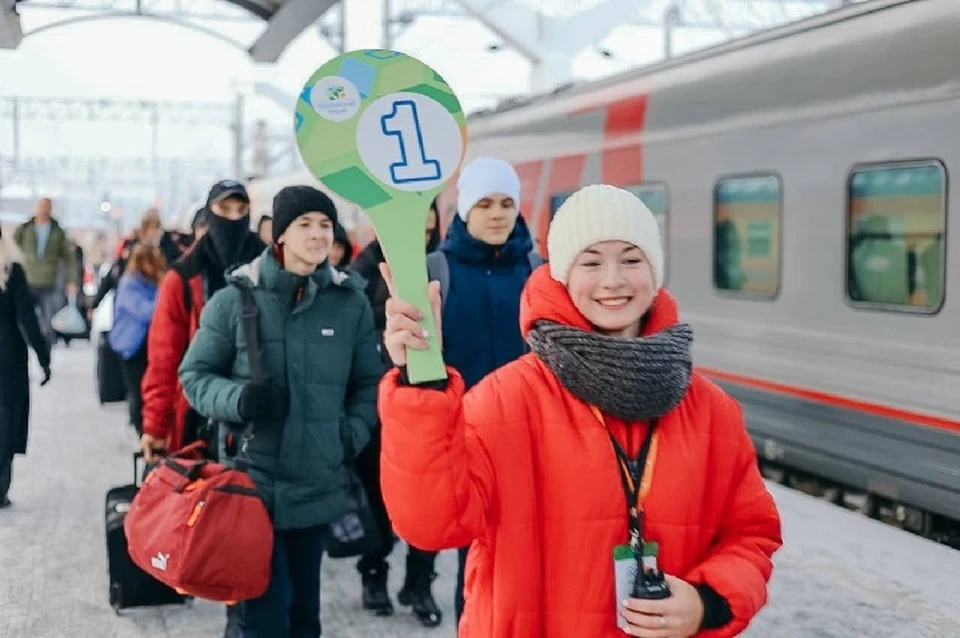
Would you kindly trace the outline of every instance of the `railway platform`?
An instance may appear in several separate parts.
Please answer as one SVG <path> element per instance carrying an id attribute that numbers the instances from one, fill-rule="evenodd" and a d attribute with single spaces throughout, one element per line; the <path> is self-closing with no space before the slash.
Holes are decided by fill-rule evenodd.
<path id="1" fill-rule="evenodd" d="M 125 424 L 125 405 L 100 406 L 96 400 L 93 376 L 95 348 L 83 341 L 54 350 L 53 379 L 47 387 L 32 389 L 33 416 L 29 454 L 14 461 L 13 507 L 0 512 L 0 638 L 124 638 L 145 637 L 212 638 L 222 635 L 225 617 L 222 605 L 198 601 L 191 607 L 130 610 L 117 617 L 108 605 L 103 513 L 105 490 L 130 480 L 134 438 Z M 946 638 L 960 636 L 960 553 L 771 483 L 784 520 L 785 547 L 776 556 L 769 603 L 744 635 L 751 638 L 898 637 Z M 325 561 L 322 576 L 323 635 L 345 638 L 367 636 L 415 638 L 454 636 L 452 603 L 456 565 L 455 551 L 440 555 L 434 593 L 446 616 L 437 629 L 421 628 L 409 612 L 399 607 L 394 618 L 375 618 L 360 610 L 360 586 L 353 560 Z M 394 599 L 402 580 L 405 548 L 398 546 L 392 557 L 391 590 Z"/>

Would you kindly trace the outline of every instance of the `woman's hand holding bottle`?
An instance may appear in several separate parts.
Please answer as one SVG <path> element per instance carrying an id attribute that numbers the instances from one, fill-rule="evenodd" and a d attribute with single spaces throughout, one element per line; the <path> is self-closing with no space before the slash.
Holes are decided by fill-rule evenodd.
<path id="1" fill-rule="evenodd" d="M 699 593 L 691 584 L 671 575 L 664 575 L 671 592 L 670 597 L 660 600 L 647 600 L 631 598 L 626 601 L 620 612 L 629 624 L 626 634 L 643 638 L 688 638 L 698 633 L 704 614 L 704 605 Z"/>

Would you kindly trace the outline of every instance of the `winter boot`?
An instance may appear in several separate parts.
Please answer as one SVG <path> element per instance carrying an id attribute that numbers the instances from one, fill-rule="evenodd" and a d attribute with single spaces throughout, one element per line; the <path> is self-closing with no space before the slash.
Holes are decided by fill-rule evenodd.
<path id="1" fill-rule="evenodd" d="M 398 595 L 398 600 L 401 605 L 412 607 L 413 612 L 421 624 L 431 628 L 440 625 L 442 620 L 442 614 L 433 597 L 431 589 L 432 582 L 438 575 L 432 571 L 408 570 L 403 588 Z"/>
<path id="2" fill-rule="evenodd" d="M 363 591 L 362 596 L 362 608 L 378 616 L 389 616 L 393 614 L 394 608 L 387 590 L 388 566 L 384 564 L 378 568 L 361 571 Z"/>

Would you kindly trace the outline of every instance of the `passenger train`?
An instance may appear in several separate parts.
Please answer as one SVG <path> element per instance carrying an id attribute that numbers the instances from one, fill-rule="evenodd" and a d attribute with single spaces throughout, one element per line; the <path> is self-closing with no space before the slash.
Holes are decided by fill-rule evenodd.
<path id="1" fill-rule="evenodd" d="M 547 95 L 512 100 L 469 118 L 469 156 L 492 155 L 511 160 L 523 180 L 521 208 L 545 254 L 549 220 L 567 195 L 582 185 L 604 181 L 636 191 L 660 220 L 666 247 L 666 287 L 678 297 L 683 318 L 695 328 L 695 359 L 701 373 L 715 380 L 741 402 L 765 472 L 911 530 L 960 547 L 960 208 L 949 196 L 950 175 L 960 172 L 960 4 L 957 0 L 871 0 L 596 82 L 572 85 Z M 455 195 L 446 191 L 442 202 L 447 213 Z"/>

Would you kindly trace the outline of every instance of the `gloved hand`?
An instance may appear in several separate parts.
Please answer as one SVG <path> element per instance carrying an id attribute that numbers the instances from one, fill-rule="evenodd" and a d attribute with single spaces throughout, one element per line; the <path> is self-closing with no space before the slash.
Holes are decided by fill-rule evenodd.
<path id="1" fill-rule="evenodd" d="M 263 384 L 247 383 L 241 392 L 238 410 L 243 421 L 274 420 L 285 420 L 289 407 L 288 388 L 269 384 Z"/>
<path id="2" fill-rule="evenodd" d="M 50 381 L 51 375 L 51 369 L 47 366 L 43 368 L 44 377 L 40 384 L 41 387 L 46 385 Z"/>

